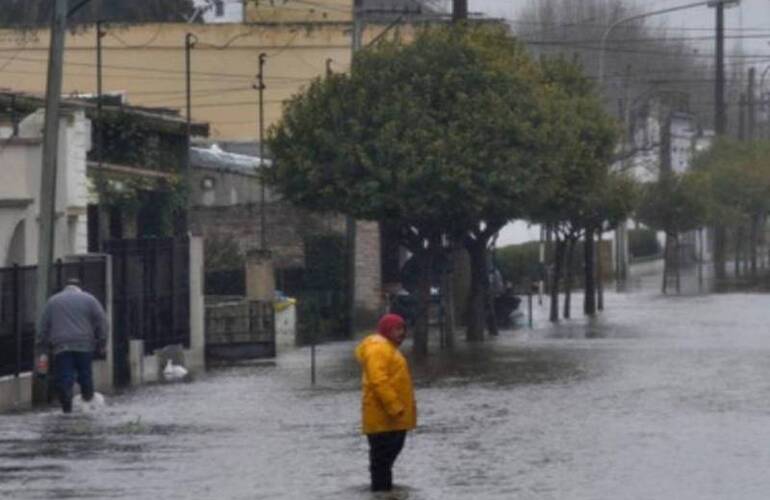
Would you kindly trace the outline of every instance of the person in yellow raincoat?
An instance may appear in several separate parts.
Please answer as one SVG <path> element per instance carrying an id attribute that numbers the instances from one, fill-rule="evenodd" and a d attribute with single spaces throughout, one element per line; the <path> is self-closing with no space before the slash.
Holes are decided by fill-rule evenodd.
<path id="1" fill-rule="evenodd" d="M 392 467 L 403 447 L 407 431 L 416 428 L 416 408 L 412 381 L 407 361 L 398 349 L 406 336 L 406 326 L 403 318 L 395 314 L 386 314 L 379 320 L 377 332 L 366 337 L 358 345 L 355 351 L 356 357 L 362 368 L 362 429 L 368 440 L 369 446 L 369 459 L 372 491 L 388 491 L 392 489 Z"/>

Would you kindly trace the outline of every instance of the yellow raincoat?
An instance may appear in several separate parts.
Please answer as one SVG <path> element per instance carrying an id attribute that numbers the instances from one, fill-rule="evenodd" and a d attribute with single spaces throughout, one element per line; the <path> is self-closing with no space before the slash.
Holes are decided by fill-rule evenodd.
<path id="1" fill-rule="evenodd" d="M 416 425 L 416 408 L 411 377 L 406 359 L 394 344 L 382 335 L 376 333 L 366 337 L 360 342 L 355 351 L 356 357 L 362 368 L 362 412 L 363 434 L 370 434 L 393 431 L 414 429 Z"/>

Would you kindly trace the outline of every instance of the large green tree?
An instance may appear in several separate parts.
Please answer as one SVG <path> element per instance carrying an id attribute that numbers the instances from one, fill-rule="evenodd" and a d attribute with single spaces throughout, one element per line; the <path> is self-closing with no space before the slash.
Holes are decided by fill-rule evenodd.
<path id="1" fill-rule="evenodd" d="M 558 299 L 563 263 L 580 236 L 586 237 L 586 297 L 592 296 L 593 234 L 600 228 L 605 216 L 608 194 L 605 187 L 609 177 L 609 168 L 617 137 L 617 129 L 612 119 L 603 110 L 592 83 L 584 74 L 580 66 L 561 57 L 543 59 L 541 63 L 543 81 L 546 91 L 544 108 L 547 114 L 548 131 L 542 157 L 549 165 L 550 178 L 543 186 L 531 215 L 532 219 L 549 227 L 555 238 L 555 258 L 550 287 L 551 295 L 550 320 L 558 320 Z"/>
<path id="2" fill-rule="evenodd" d="M 697 172 L 688 172 L 684 174 L 678 174 L 671 172 L 662 172 L 658 181 L 644 186 L 636 215 L 639 221 L 652 228 L 663 231 L 666 235 L 666 249 L 664 253 L 664 270 L 662 286 L 663 293 L 667 292 L 668 280 L 673 268 L 677 292 L 680 291 L 679 237 L 681 233 L 702 227 L 708 220 L 711 207 L 707 177 Z"/>
<path id="3" fill-rule="evenodd" d="M 287 104 L 281 121 L 270 130 L 269 142 L 276 159 L 270 180 L 286 198 L 309 209 L 338 211 L 360 219 L 380 221 L 399 229 L 400 242 L 418 257 L 421 269 L 420 294 L 422 304 L 427 304 L 430 265 L 450 239 L 486 249 L 486 242 L 497 229 L 521 210 L 539 173 L 537 160 L 541 118 L 536 67 L 501 27 L 467 27 L 433 28 L 420 32 L 412 43 L 385 42 L 357 54 L 350 74 L 339 74 L 315 81 Z M 427 353 L 427 326 L 424 313 L 415 333 L 416 352 Z"/>
<path id="4" fill-rule="evenodd" d="M 694 169 L 707 176 L 712 204 L 709 223 L 719 228 L 731 228 L 735 249 L 735 274 L 740 275 L 740 263 L 742 254 L 748 253 L 751 275 L 756 277 L 757 267 L 757 254 L 760 243 L 760 237 L 767 213 L 770 208 L 770 145 L 767 141 L 759 142 L 741 142 L 729 139 L 721 138 L 708 150 L 697 156 L 694 162 Z M 726 250 L 723 245 L 727 242 L 724 233 L 718 242 L 715 254 L 715 265 L 719 271 L 720 277 L 724 277 Z M 745 236 L 748 235 L 748 252 L 743 251 Z"/>

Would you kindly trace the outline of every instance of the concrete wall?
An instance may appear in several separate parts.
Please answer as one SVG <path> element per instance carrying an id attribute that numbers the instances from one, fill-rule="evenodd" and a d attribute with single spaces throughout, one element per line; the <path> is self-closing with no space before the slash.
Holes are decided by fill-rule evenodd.
<path id="1" fill-rule="evenodd" d="M 21 237 L 23 244 L 22 261 L 16 263 L 24 265 L 35 264 L 38 252 L 38 221 L 42 158 L 41 132 L 44 119 L 44 111 L 39 111 L 24 118 L 19 125 L 19 137 L 0 141 L 0 171 L 3 181 L 0 185 L 0 267 L 13 264 L 8 259 L 11 241 L 20 222 L 24 222 Z M 90 147 L 90 122 L 81 111 L 73 111 L 61 118 L 58 158 L 56 214 L 55 225 L 55 257 L 83 253 L 87 250 L 87 232 L 86 207 L 88 200 L 88 183 L 86 175 L 86 154 Z"/>
<path id="2" fill-rule="evenodd" d="M 31 407 L 32 395 L 32 373 L 26 372 L 17 377 L 12 376 L 0 377 L 0 412 L 5 412 L 10 411 L 27 409 Z"/>

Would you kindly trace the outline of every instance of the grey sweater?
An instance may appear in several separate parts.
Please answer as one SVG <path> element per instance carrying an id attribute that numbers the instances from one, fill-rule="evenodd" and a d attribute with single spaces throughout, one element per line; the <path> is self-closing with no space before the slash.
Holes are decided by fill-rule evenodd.
<path id="1" fill-rule="evenodd" d="M 37 344 L 39 348 L 44 349 L 52 348 L 55 354 L 65 351 L 91 352 L 105 347 L 107 324 L 105 312 L 98 300 L 92 295 L 83 291 L 77 286 L 70 285 L 49 299 L 43 311 L 38 329 Z"/>

